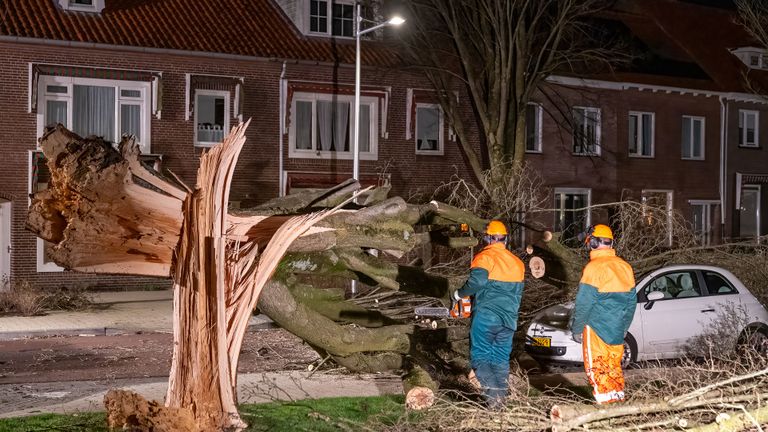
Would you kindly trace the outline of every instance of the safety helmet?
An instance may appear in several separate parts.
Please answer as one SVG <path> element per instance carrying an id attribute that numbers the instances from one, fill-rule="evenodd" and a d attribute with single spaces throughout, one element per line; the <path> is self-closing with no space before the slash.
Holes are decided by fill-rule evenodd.
<path id="1" fill-rule="evenodd" d="M 607 225 L 602 224 L 598 224 L 589 227 L 587 234 L 585 238 L 585 245 L 592 249 L 596 248 L 602 243 L 599 239 L 606 239 L 610 241 L 604 244 L 611 245 L 614 239 L 612 231 Z"/>
<path id="2" fill-rule="evenodd" d="M 509 234 L 506 227 L 501 221 L 497 220 L 492 220 L 487 224 L 485 232 L 486 235 L 495 236 L 505 236 Z"/>

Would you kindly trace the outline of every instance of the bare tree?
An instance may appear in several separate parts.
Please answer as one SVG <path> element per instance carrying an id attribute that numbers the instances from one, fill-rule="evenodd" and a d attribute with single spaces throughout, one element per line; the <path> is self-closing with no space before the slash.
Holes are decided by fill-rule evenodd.
<path id="1" fill-rule="evenodd" d="M 606 0 L 415 0 L 409 3 L 409 32 L 403 29 L 406 49 L 410 64 L 424 72 L 434 86 L 435 93 L 475 176 L 481 182 L 487 181 L 482 171 L 487 163 L 492 173 L 501 174 L 504 164 L 511 161 L 518 163 L 524 160 L 526 109 L 531 97 L 544 80 L 556 71 L 584 70 L 608 65 L 630 58 L 615 49 L 617 45 L 607 39 L 606 34 L 595 22 L 596 15 L 612 4 Z M 485 145 L 485 154 L 472 146 L 471 127 L 465 122 L 472 114 L 476 116 Z M 466 88 L 474 113 L 466 109 L 466 103 L 457 97 Z"/>
<path id="2" fill-rule="evenodd" d="M 738 22 L 743 25 L 749 34 L 763 47 L 768 48 L 768 4 L 760 0 L 735 0 L 739 14 L 739 18 Z"/>

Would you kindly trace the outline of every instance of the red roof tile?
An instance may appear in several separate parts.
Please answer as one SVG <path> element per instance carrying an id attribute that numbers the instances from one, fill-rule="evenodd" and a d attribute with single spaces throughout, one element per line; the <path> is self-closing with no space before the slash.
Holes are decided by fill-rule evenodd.
<path id="1" fill-rule="evenodd" d="M 62 10 L 56 0 L 5 0 L 7 14 L 0 24 L 0 35 L 55 40 L 229 54 L 270 58 L 306 60 L 322 62 L 354 63 L 355 46 L 353 40 L 303 36 L 272 0 L 106 0 L 106 7 L 100 14 Z M 363 42 L 371 45 L 362 50 L 362 63 L 386 66 L 398 63 L 395 53 L 382 44 Z"/>
<path id="2" fill-rule="evenodd" d="M 736 22 L 736 16 L 727 10 L 700 6 L 673 0 L 642 0 L 635 2 L 645 16 L 650 17 L 656 24 L 659 31 L 683 49 L 689 58 L 698 64 L 722 91 L 744 92 L 748 91 L 744 75 L 748 71 L 752 80 L 764 80 L 767 72 L 756 70 L 750 71 L 730 50 L 741 47 L 757 45 L 747 33 L 743 27 Z"/>

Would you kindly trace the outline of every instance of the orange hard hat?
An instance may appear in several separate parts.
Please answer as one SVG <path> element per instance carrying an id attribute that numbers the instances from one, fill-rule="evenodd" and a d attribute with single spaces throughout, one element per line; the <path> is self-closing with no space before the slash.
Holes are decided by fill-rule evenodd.
<path id="1" fill-rule="evenodd" d="M 602 224 L 598 224 L 593 226 L 589 229 L 588 234 L 585 240 L 588 242 L 591 237 L 608 239 L 612 240 L 614 239 L 612 230 L 606 225 Z"/>
<path id="2" fill-rule="evenodd" d="M 498 220 L 491 220 L 486 227 L 485 234 L 490 235 L 501 235 L 505 236 L 509 234 L 506 227 L 502 222 Z"/>

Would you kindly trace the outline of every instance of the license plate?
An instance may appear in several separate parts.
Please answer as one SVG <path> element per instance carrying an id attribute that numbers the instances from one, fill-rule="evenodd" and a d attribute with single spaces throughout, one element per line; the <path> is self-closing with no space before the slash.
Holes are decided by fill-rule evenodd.
<path id="1" fill-rule="evenodd" d="M 544 347 L 548 348 L 551 347 L 551 337 L 533 337 L 532 336 L 531 341 L 532 346 L 537 347 Z"/>

